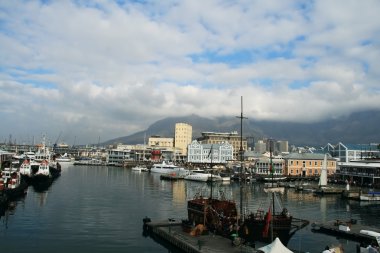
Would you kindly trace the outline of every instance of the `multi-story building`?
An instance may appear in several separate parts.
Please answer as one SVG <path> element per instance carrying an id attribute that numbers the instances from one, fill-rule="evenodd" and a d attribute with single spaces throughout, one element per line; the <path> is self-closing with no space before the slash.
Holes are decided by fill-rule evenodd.
<path id="1" fill-rule="evenodd" d="M 148 145 L 152 147 L 158 147 L 162 148 L 162 147 L 166 148 L 170 147 L 170 148 L 174 147 L 174 142 L 173 138 L 157 136 L 150 136 L 148 140 Z"/>
<path id="2" fill-rule="evenodd" d="M 175 139 L 174 137 L 175 142 L 174 146 L 179 149 L 180 149 L 181 155 L 186 155 L 187 153 L 187 148 L 190 143 L 191 145 L 192 139 L 192 126 L 188 124 L 184 123 L 176 123 L 175 126 Z"/>
<path id="3" fill-rule="evenodd" d="M 280 140 L 276 142 L 276 149 L 277 149 L 279 153 L 288 153 L 289 151 L 288 145 L 288 141 L 284 140 Z"/>
<path id="4" fill-rule="evenodd" d="M 356 185 L 365 186 L 380 187 L 380 159 L 371 159 L 369 160 L 365 160 L 349 162 L 340 163 L 337 170 L 337 175 L 342 177 L 340 178 Z"/>
<path id="5" fill-rule="evenodd" d="M 257 160 L 256 161 L 255 166 L 253 172 L 257 174 L 265 176 L 266 175 L 271 175 L 271 162 L 273 167 L 272 167 L 274 171 L 273 175 L 284 175 L 285 162 L 284 159 L 280 158 L 274 158 L 270 159 L 270 157 L 265 157 L 263 156 Z"/>
<path id="6" fill-rule="evenodd" d="M 197 139 L 197 141 L 203 144 L 221 144 L 227 142 L 232 145 L 233 149 L 233 158 L 235 159 L 239 159 L 239 153 L 241 144 L 242 143 L 243 152 L 247 150 L 247 142 L 246 138 L 243 138 L 242 142 L 241 142 L 241 138 L 237 131 L 233 131 L 235 132 L 226 133 L 208 132 L 202 132 L 202 136 Z"/>
<path id="7" fill-rule="evenodd" d="M 284 157 L 285 161 L 285 175 L 290 176 L 316 176 L 320 175 L 323 166 L 324 158 L 325 154 L 313 153 L 292 153 Z M 327 174 L 330 175 L 334 174 L 336 170 L 337 164 L 335 159 L 328 155 L 327 158 Z"/>
<path id="8" fill-rule="evenodd" d="M 131 152 L 130 150 L 122 149 L 109 149 L 111 150 L 107 150 L 107 158 L 106 160 L 107 164 L 113 164 L 117 166 L 123 166 L 125 161 L 132 160 L 131 156 Z"/>
<path id="9" fill-rule="evenodd" d="M 227 142 L 222 143 L 210 144 L 204 144 L 194 140 L 190 145 L 189 143 L 188 148 L 187 161 L 188 163 L 203 164 L 223 164 L 229 161 L 233 160 L 233 146 Z"/>
<path id="10" fill-rule="evenodd" d="M 263 140 L 259 140 L 256 144 L 255 142 L 255 151 L 258 153 L 262 154 L 266 152 L 266 144 Z"/>

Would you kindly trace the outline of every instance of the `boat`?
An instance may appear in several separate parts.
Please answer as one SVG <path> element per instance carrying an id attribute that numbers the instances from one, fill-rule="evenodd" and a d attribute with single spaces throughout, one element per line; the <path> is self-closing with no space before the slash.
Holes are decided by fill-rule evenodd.
<path id="1" fill-rule="evenodd" d="M 65 154 L 61 156 L 55 157 L 55 161 L 60 162 L 65 162 L 63 163 L 72 162 L 75 160 L 69 156 L 68 155 L 66 152 Z"/>
<path id="2" fill-rule="evenodd" d="M 81 159 L 74 162 L 73 165 L 78 165 L 95 166 L 102 166 L 106 164 L 102 161 L 98 159 L 90 158 L 81 158 Z"/>
<path id="3" fill-rule="evenodd" d="M 380 192 L 375 192 L 371 191 L 367 193 L 361 193 L 359 197 L 360 200 L 363 201 L 380 201 Z"/>
<path id="4" fill-rule="evenodd" d="M 320 179 L 319 180 L 318 187 L 314 192 L 314 194 L 320 195 L 331 194 L 342 194 L 343 190 L 344 189 L 327 186 L 327 154 L 325 154 L 323 164 L 321 171 Z"/>
<path id="5" fill-rule="evenodd" d="M 140 172 L 146 172 L 150 170 L 145 166 L 139 165 L 136 166 L 132 167 L 132 169 L 130 170 Z"/>
<path id="6" fill-rule="evenodd" d="M 219 175 L 213 175 L 213 174 L 209 172 L 198 168 L 199 169 L 192 170 L 189 172 L 191 173 L 184 177 L 185 180 L 198 181 L 203 182 L 207 182 L 211 181 L 214 182 L 218 181 L 222 181 L 222 177 Z"/>
<path id="7" fill-rule="evenodd" d="M 20 166 L 20 172 L 22 179 L 23 180 L 29 184 L 31 183 L 32 179 L 34 173 L 37 172 L 39 167 L 40 163 L 37 162 L 31 159 L 25 159 Z"/>
<path id="8" fill-rule="evenodd" d="M 53 177 L 50 172 L 49 163 L 49 161 L 47 160 L 43 160 L 40 164 L 38 170 L 33 174 L 32 183 L 33 186 L 35 190 L 39 191 L 43 191 L 47 189 L 52 183 L 54 178 Z"/>
<path id="9" fill-rule="evenodd" d="M 43 162 L 41 161 L 46 160 L 50 161 L 51 159 L 51 155 L 52 155 L 48 147 L 46 147 L 45 142 L 45 138 L 44 138 L 42 143 L 42 147 L 39 148 L 35 154 L 34 160 L 38 162 Z"/>
<path id="10" fill-rule="evenodd" d="M 22 181 L 21 175 L 19 169 L 15 168 L 3 168 L 5 169 L 1 172 L 0 185 L 0 190 L 1 190 L 7 195 L 8 199 L 8 200 L 12 200 L 22 196 L 25 195 L 28 185 L 23 179 Z"/>
<path id="11" fill-rule="evenodd" d="M 211 193 L 209 197 L 205 197 L 198 193 L 192 199 L 187 202 L 188 219 L 182 224 L 185 231 L 193 233 L 199 225 L 203 226 L 206 230 L 223 236 L 228 237 L 237 232 L 237 228 L 236 226 L 238 219 L 238 215 L 235 201 L 227 200 L 223 193 L 219 198 L 215 198 Z"/>
<path id="12" fill-rule="evenodd" d="M 251 213 L 246 217 L 242 217 L 240 232 L 241 237 L 246 241 L 251 242 L 259 241 L 264 242 L 270 243 L 277 237 L 286 245 L 290 238 L 291 234 L 293 217 L 286 208 L 281 207 L 281 212 L 276 213 L 275 205 L 276 193 L 284 193 L 285 188 L 274 183 L 274 179 L 272 182 L 264 187 L 264 191 L 271 194 L 271 200 L 267 213 L 262 209 L 258 209 L 255 213 Z M 270 163 L 270 172 L 273 174 L 272 160 Z M 272 158 L 272 150 L 270 150 L 270 161 Z"/>
<path id="13" fill-rule="evenodd" d="M 186 169 L 182 167 L 177 166 L 172 163 L 170 163 L 163 161 L 162 163 L 158 164 L 153 164 L 152 169 L 151 167 L 150 172 L 154 173 L 167 174 L 178 173 L 182 175 L 185 175 L 189 173 L 190 172 Z"/>

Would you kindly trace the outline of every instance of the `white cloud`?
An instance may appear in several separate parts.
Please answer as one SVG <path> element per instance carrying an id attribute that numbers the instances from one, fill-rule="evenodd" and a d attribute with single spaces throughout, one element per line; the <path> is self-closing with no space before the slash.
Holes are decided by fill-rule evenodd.
<path id="1" fill-rule="evenodd" d="M 91 6 L 85 2 L 67 0 L 48 2 L 4 1 L 0 4 L 0 116 L 5 120 L 0 129 L 3 136 L 19 136 L 20 141 L 44 133 L 54 136 L 61 131 L 77 136 L 77 143 L 96 142 L 99 137 L 104 140 L 126 135 L 142 130 L 155 121 L 168 116 L 196 114 L 204 116 L 236 116 L 240 109 L 240 95 L 244 96 L 245 112 L 250 119 L 273 119 L 310 122 L 368 109 L 380 108 L 379 80 L 380 32 L 377 15 L 380 11 L 380 3 L 376 1 L 267 1 L 172 1 L 145 3 L 130 2 L 120 5 L 112 1 L 94 1 Z"/>

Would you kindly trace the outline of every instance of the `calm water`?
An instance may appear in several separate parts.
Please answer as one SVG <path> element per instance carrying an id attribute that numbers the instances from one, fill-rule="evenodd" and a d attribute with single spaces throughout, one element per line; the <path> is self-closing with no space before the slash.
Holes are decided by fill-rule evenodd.
<path id="1" fill-rule="evenodd" d="M 142 237 L 142 219 L 148 215 L 152 220 L 163 220 L 169 218 L 186 218 L 186 201 L 199 191 L 208 194 L 209 186 L 201 183 L 181 181 L 175 182 L 161 181 L 156 174 L 134 172 L 130 170 L 116 167 L 93 167 L 65 165 L 60 178 L 54 182 L 46 193 L 37 193 L 30 186 L 26 197 L 16 202 L 14 210 L 9 210 L 0 220 L 0 240 L 1 252 L 84 252 L 176 252 L 157 243 L 150 238 Z M 338 197 L 315 197 L 310 194 L 299 194 L 289 189 L 281 198 L 283 203 L 295 217 L 303 218 L 318 222 L 339 219 L 343 220 L 352 218 L 357 219 L 359 223 L 380 228 L 380 205 L 369 204 L 365 205 L 359 203 L 342 200 Z M 355 252 L 356 243 L 321 234 L 312 233 L 310 225 L 295 233 L 289 242 L 288 247 L 299 250 L 306 250 L 310 252 L 320 252 L 325 245 L 342 244 L 346 252 Z M 245 186 L 244 197 L 245 201 L 244 210 L 267 209 L 269 204 L 269 199 L 262 189 L 262 184 Z M 238 184 L 214 186 L 214 194 L 222 190 L 228 198 L 233 198 L 239 202 L 240 198 L 240 188 Z"/>

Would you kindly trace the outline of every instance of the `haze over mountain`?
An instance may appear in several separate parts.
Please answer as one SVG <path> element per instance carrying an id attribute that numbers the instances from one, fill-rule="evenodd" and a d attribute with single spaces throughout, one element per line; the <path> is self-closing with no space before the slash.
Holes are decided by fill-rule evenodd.
<path id="1" fill-rule="evenodd" d="M 243 121 L 243 136 L 248 137 L 254 137 L 255 141 L 262 138 L 273 138 L 279 140 L 288 140 L 290 145 L 305 146 L 303 145 L 316 146 L 323 146 L 329 143 L 335 144 L 339 142 L 360 144 L 367 143 L 376 143 L 380 142 L 380 133 L 379 129 L 380 123 L 380 110 L 374 111 L 365 111 L 351 114 L 351 115 L 344 117 L 312 123 L 296 123 L 276 121 L 257 121 L 254 119 L 247 119 Z M 193 129 L 193 139 L 201 136 L 201 132 L 213 131 L 214 132 L 225 132 L 238 131 L 240 134 L 240 119 L 227 117 L 205 118 L 194 114 L 186 117 L 170 117 L 157 121 L 144 130 L 131 135 L 117 138 L 105 142 L 105 144 L 121 143 L 130 144 L 135 144 L 144 143 L 144 135 L 146 143 L 149 136 L 156 135 L 164 137 L 174 137 L 174 127 L 176 122 L 183 122 L 192 125 Z"/>

